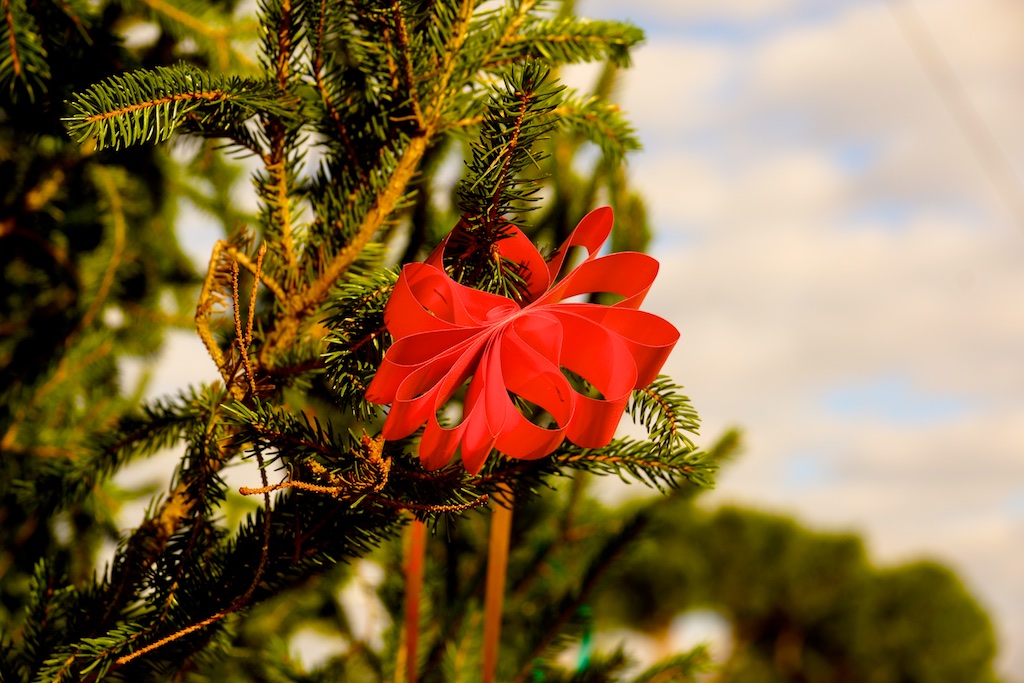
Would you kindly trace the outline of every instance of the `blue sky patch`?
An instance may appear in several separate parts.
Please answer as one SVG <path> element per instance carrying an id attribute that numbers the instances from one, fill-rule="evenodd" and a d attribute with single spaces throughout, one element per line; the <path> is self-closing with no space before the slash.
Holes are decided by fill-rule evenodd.
<path id="1" fill-rule="evenodd" d="M 782 471 L 783 484 L 787 487 L 793 489 L 805 489 L 817 487 L 828 483 L 834 480 L 835 476 L 828 464 L 825 457 L 819 453 L 804 453 L 786 459 Z"/>
<path id="2" fill-rule="evenodd" d="M 933 424 L 962 416 L 970 412 L 972 407 L 969 401 L 962 397 L 925 392 L 914 386 L 907 378 L 900 376 L 887 376 L 827 390 L 821 403 L 828 413 L 837 417 L 882 419 L 887 422 L 915 426 Z"/>

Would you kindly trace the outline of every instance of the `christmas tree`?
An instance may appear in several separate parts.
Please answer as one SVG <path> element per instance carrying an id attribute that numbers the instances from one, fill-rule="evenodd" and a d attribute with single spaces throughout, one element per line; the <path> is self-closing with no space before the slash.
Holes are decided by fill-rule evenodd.
<path id="1" fill-rule="evenodd" d="M 545 564 L 542 552 L 525 568 L 509 557 L 512 511 L 539 495 L 558 497 L 564 475 L 602 471 L 668 488 L 707 485 L 715 462 L 690 442 L 697 416 L 675 382 L 656 374 L 679 334 L 665 320 L 638 310 L 658 265 L 639 252 L 648 238 L 641 203 L 625 183 L 622 157 L 639 143 L 607 94 L 642 32 L 627 24 L 578 18 L 569 4 L 262 2 L 252 22 L 225 3 L 9 3 L 4 68 L 9 155 L 5 231 L 11 336 L 5 340 L 4 491 L 7 542 L 5 679 L 87 680 L 222 676 L 303 677 L 287 657 L 246 640 L 268 638 L 267 607 L 337 585 L 350 562 L 409 534 L 396 591 L 405 596 L 382 653 L 351 648 L 343 666 L 442 680 L 455 675 L 503 679 L 529 669 L 573 629 L 584 594 L 631 533 L 632 521 L 599 542 L 586 574 L 557 587 L 544 581 L 549 630 L 500 636 L 506 581 L 523 581 Z M 154 353 L 167 326 L 193 322 L 222 380 L 141 405 L 142 387 L 121 387 L 119 358 Z M 170 446 L 182 449 L 181 462 L 140 526 L 123 535 L 111 527 L 117 498 L 109 477 L 129 462 Z M 175 239 L 174 211 L 181 196 L 202 207 L 225 227 L 204 274 L 194 274 Z M 263 485 L 241 489 L 261 505 L 234 525 L 223 470 L 242 462 L 259 471 Z M 260 209 L 250 217 L 230 200 L 234 157 L 250 160 Z M 556 79 L 559 66 L 581 62 L 605 65 L 594 92 L 572 93 Z M 423 578 L 426 545 L 446 548 L 445 599 L 436 595 L 435 567 Z M 624 409 L 648 431 L 648 439 L 612 438 Z M 104 537 L 119 543 L 111 565 L 93 575 L 94 550 Z M 450 188 L 439 183 L 440 170 L 464 160 L 461 178 Z M 487 549 L 473 547 L 480 524 L 491 526 Z M 610 236 L 613 255 L 598 254 Z M 578 160 L 587 145 L 599 153 Z"/>

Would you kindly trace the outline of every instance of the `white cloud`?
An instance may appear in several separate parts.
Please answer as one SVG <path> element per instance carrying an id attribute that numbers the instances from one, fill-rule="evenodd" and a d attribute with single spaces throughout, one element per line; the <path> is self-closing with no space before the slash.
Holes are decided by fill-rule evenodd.
<path id="1" fill-rule="evenodd" d="M 585 15 L 602 18 L 612 16 L 656 16 L 681 20 L 715 20 L 748 21 L 760 19 L 789 10 L 800 4 L 797 0 L 689 0 L 682 2 L 675 0 L 635 0 L 626 4 L 613 0 L 587 0 L 581 10 Z"/>
<path id="2" fill-rule="evenodd" d="M 623 95 L 649 151 L 632 162 L 631 174 L 649 199 L 656 227 L 663 229 L 662 272 L 646 305 L 677 323 L 683 338 L 666 371 L 685 384 L 705 420 L 707 441 L 729 423 L 747 429 L 748 453 L 725 472 L 713 500 L 736 499 L 796 512 L 811 524 L 861 529 L 881 558 L 894 561 L 924 553 L 954 564 L 997 619 L 1004 639 L 1003 667 L 1020 676 L 1024 669 L 1024 592 L 1019 588 L 1024 514 L 1005 507 L 1024 483 L 1024 306 L 1024 226 L 1012 225 L 1005 205 L 909 44 L 887 3 L 858 3 L 816 19 L 783 23 L 746 41 L 674 45 L 660 32 L 649 48 L 658 58 L 639 59 Z M 963 83 L 965 92 L 1009 159 L 1024 161 L 1023 92 L 1017 86 L 1024 73 L 1024 43 L 1018 39 L 1024 7 L 1004 0 L 916 0 L 921 17 Z M 828 401 L 838 391 L 866 392 L 865 404 L 843 411 Z M 666 73 L 687 73 L 688 60 L 700 78 L 685 78 L 677 92 L 666 86 Z"/>

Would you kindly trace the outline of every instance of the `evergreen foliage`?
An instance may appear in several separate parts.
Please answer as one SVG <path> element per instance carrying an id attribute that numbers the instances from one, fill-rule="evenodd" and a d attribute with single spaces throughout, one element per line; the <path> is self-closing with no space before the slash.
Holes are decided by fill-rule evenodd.
<path id="1" fill-rule="evenodd" d="M 432 529 L 417 662 L 422 681 L 474 680 L 480 667 L 487 523 L 497 506 L 515 500 L 504 637 L 498 667 L 500 680 L 644 681 L 691 680 L 708 666 L 706 650 L 673 654 L 636 675 L 624 650 L 592 649 L 594 598 L 657 520 L 656 502 L 608 515 L 586 492 L 594 473 L 652 485 L 680 501 L 707 487 L 737 441 L 731 434 L 707 452 L 693 445 L 698 416 L 678 385 L 664 376 L 634 394 L 627 412 L 650 438 L 622 438 L 595 450 L 564 443 L 551 457 L 529 462 L 492 457 L 476 476 L 457 464 L 425 472 L 415 455 L 418 436 L 386 443 L 379 435 L 383 410 L 365 401 L 364 392 L 390 342 L 382 315 L 400 266 L 422 256 L 462 220 L 465 242 L 452 245 L 451 275 L 467 285 L 519 298 L 523 281 L 519 264 L 489 257 L 511 223 L 542 243 L 559 244 L 589 208 L 610 202 L 618 213 L 612 248 L 642 250 L 650 237 L 642 200 L 623 171 L 623 156 L 640 146 L 626 118 L 610 100 L 616 75 L 643 34 L 627 23 L 580 19 L 569 1 L 260 0 L 255 18 L 241 17 L 233 0 L 71 0 L 0 0 L 0 262 L 5 284 L 0 316 L 0 681 L 394 681 L 403 667 L 403 531 L 415 518 Z M 196 330 L 221 377 L 173 396 L 147 400 L 147 373 L 126 373 L 129 361 L 146 368 L 172 330 Z M 190 202 L 223 230 L 199 275 L 179 243 L 179 203 Z M 366 604 L 386 614 L 375 629 L 358 630 L 355 609 L 337 597 L 370 562 L 385 574 Z M 312 671 L 290 655 L 293 636 L 312 623 L 344 639 L 345 647 Z M 179 457 L 157 490 L 122 491 L 115 477 L 128 466 L 169 449 Z M 557 82 L 560 66 L 602 61 L 602 74 L 591 92 L 569 92 Z M 257 207 L 238 206 L 236 156 L 248 162 Z M 138 526 L 119 530 L 119 508 L 134 497 L 152 497 Z M 260 478 L 257 486 L 229 487 L 230 467 Z M 582 652 L 575 671 L 557 663 L 577 643 Z M 454 165 L 462 172 L 456 182 L 443 179 Z"/>
<path id="2" fill-rule="evenodd" d="M 5 406 L 3 437 L 7 474 L 4 495 L 13 530 L 43 527 L 43 543 L 6 545 L 12 569 L 3 580 L 14 654 L 7 661 L 12 680 L 144 680 L 202 672 L 229 653 L 256 604 L 319 579 L 334 563 L 360 557 L 393 536 L 413 515 L 440 523 L 480 506 L 504 486 L 525 502 L 552 477 L 571 471 L 611 472 L 670 485 L 705 480 L 712 467 L 686 440 L 655 447 L 627 441 L 585 452 L 568 444 L 553 457 L 537 463 L 495 461 L 474 478 L 457 466 L 426 473 L 413 457 L 415 439 L 386 443 L 376 437 L 381 412 L 362 397 L 389 341 L 381 317 L 400 262 L 385 247 L 406 240 L 404 259 L 412 259 L 461 217 L 472 227 L 455 275 L 470 285 L 515 295 L 521 280 L 514 263 L 491 267 L 484 258 L 509 222 L 518 222 L 549 174 L 553 139 L 568 134 L 598 143 L 606 170 L 637 146 L 628 125 L 603 92 L 566 98 L 552 68 L 593 59 L 624 66 L 641 32 L 616 22 L 590 22 L 525 1 L 484 9 L 469 3 L 261 2 L 258 58 L 246 60 L 251 32 L 225 5 L 139 2 L 65 7 L 81 30 L 53 47 L 38 34 L 42 5 L 8 2 L 8 57 L 1 75 L 12 96 L 5 133 L 39 162 L 27 166 L 13 154 L 3 163 L 16 183 L 7 195 L 4 231 L 15 288 L 8 300 L 12 337 L 4 344 Z M 139 405 L 144 384 L 123 394 L 119 358 L 158 349 L 164 324 L 187 326 L 188 288 L 197 283 L 170 230 L 179 195 L 214 215 L 225 226 L 198 292 L 194 322 L 221 375 L 221 382 Z M 166 493 L 154 500 L 140 526 L 123 536 L 112 525 L 117 493 L 109 479 L 129 463 L 168 446 L 184 449 Z M 148 22 L 160 31 L 155 44 L 112 50 L 104 72 L 73 79 L 63 64 L 94 44 L 116 45 L 119 32 Z M 232 494 L 222 476 L 226 466 L 250 461 L 264 483 L 241 491 L 263 502 L 234 530 L 223 522 Z M 216 146 L 254 157 L 258 214 L 252 217 L 233 207 L 227 191 L 235 174 Z M 456 209 L 440 208 L 428 173 L 471 140 Z M 68 139 L 52 127 L 39 145 L 13 139 L 34 108 L 66 123 Z M 103 574 L 89 578 L 96 540 L 117 538 L 118 549 Z M 48 332 L 36 317 L 57 305 L 61 324 L 44 350 L 32 336 Z M 599 188 L 622 184 L 623 176 L 593 169 L 588 202 L 597 203 Z M 81 528 L 65 539 L 53 524 L 68 514 Z M 551 631 L 529 647 L 547 653 L 562 634 Z M 568 594 L 549 607 L 558 616 L 579 600 Z M 170 141 L 180 150 L 175 161 L 150 145 Z M 93 236 L 82 244 L 74 217 L 87 222 Z M 621 540 L 609 539 L 605 555 L 615 555 Z M 295 670 L 263 663 L 288 678 Z M 178 308 L 166 310 L 168 287 Z"/>
<path id="3" fill-rule="evenodd" d="M 154 70 L 142 69 L 109 78 L 77 95 L 71 105 L 74 114 L 68 118 L 68 130 L 79 142 L 94 141 L 97 149 L 125 147 L 142 143 L 167 141 L 179 128 L 187 125 L 190 131 L 233 140 L 250 149 L 256 145 L 245 125 L 247 120 L 259 113 L 281 117 L 288 114 L 288 104 L 280 95 L 274 82 L 230 77 L 218 77 L 185 63 L 170 67 L 158 67 Z"/>
<path id="4" fill-rule="evenodd" d="M 996 681 L 991 665 L 996 649 L 992 626 L 986 614 L 949 570 L 927 560 L 878 569 L 870 563 L 861 540 L 854 535 L 813 532 L 786 518 L 735 508 L 704 512 L 682 497 L 670 497 L 646 505 L 651 521 L 627 558 L 613 566 L 605 589 L 595 596 L 594 610 L 607 625 L 628 626 L 662 638 L 675 618 L 691 610 L 712 610 L 723 618 L 729 629 L 728 653 L 714 679 L 724 683 L 866 681 L 915 681 L 934 683 L 960 681 Z"/>

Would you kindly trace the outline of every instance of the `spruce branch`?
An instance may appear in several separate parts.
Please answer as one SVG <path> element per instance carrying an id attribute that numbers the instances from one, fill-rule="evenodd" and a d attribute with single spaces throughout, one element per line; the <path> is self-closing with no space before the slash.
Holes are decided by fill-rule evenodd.
<path id="1" fill-rule="evenodd" d="M 461 208 L 467 217 L 470 227 L 482 233 L 481 242 L 491 243 L 496 239 L 507 215 L 517 210 L 524 211 L 523 203 L 533 199 L 537 191 L 536 178 L 524 178 L 520 176 L 528 166 L 535 166 L 545 153 L 533 150 L 533 146 L 556 125 L 550 113 L 560 104 L 559 98 L 563 88 L 548 80 L 550 73 L 546 67 L 534 61 L 521 66 L 517 66 L 505 77 L 503 87 L 496 89 L 480 127 L 479 139 L 472 145 L 472 158 L 467 162 L 469 178 L 460 181 L 458 191 Z"/>
<path id="2" fill-rule="evenodd" d="M 201 125 L 205 121 L 216 120 L 221 128 L 226 120 L 241 128 L 246 120 L 256 115 L 290 116 L 290 107 L 282 100 L 279 89 L 272 83 L 236 77 L 217 77 L 185 63 L 170 67 L 158 67 L 152 70 L 142 69 L 109 78 L 76 95 L 70 105 L 74 115 L 65 119 L 69 133 L 80 142 L 94 138 L 98 149 L 125 147 L 146 142 L 163 142 L 191 118 Z"/>
<path id="3" fill-rule="evenodd" d="M 530 676 L 534 661 L 542 656 L 562 633 L 563 629 L 572 619 L 601 579 L 608 571 L 617 557 L 633 542 L 649 522 L 649 516 L 642 512 L 627 521 L 615 532 L 607 536 L 573 590 L 552 605 L 535 620 L 544 627 L 530 634 L 531 648 L 523 659 L 524 664 L 514 679 L 512 683 L 525 683 Z"/>
<path id="4" fill-rule="evenodd" d="M 676 448 L 683 448 L 693 450 L 694 446 L 687 434 L 697 434 L 699 429 L 699 416 L 687 397 L 682 394 L 682 388 L 666 375 L 659 375 L 649 386 L 634 391 L 630 398 L 626 411 L 636 423 L 643 425 L 647 430 L 650 438 L 663 452 L 670 453 Z"/>
<path id="5" fill-rule="evenodd" d="M 439 26 L 446 41 L 440 51 L 441 55 L 440 75 L 437 79 L 430 99 L 435 103 L 431 110 L 430 120 L 435 122 L 440 121 L 443 112 L 449 105 L 448 93 L 452 90 L 451 85 L 457 69 L 461 64 L 464 48 L 473 26 L 472 21 L 474 11 L 478 3 L 477 0 L 461 0 L 457 11 L 450 21 L 441 21 Z"/>
<path id="6" fill-rule="evenodd" d="M 201 418 L 204 391 L 190 390 L 174 398 L 158 400 L 126 415 L 104 432 L 95 435 L 87 443 L 84 456 L 47 459 L 33 476 L 20 479 L 13 484 L 18 500 L 28 509 L 35 510 L 39 515 L 48 514 L 80 504 L 107 478 L 134 458 L 148 456 L 177 442 L 191 425 Z"/>
<path id="7" fill-rule="evenodd" d="M 325 326 L 332 331 L 327 340 L 327 349 L 324 355 L 325 366 L 336 396 L 342 406 L 353 411 L 360 420 L 367 420 L 380 413 L 380 408 L 364 400 L 366 388 L 378 368 L 390 339 L 384 323 L 384 310 L 398 276 L 394 270 L 382 269 L 361 277 L 352 279 L 338 287 Z"/>
<path id="8" fill-rule="evenodd" d="M 643 30 L 624 22 L 616 21 L 599 21 L 576 17 L 559 17 L 552 19 L 531 21 L 522 26 L 522 30 L 504 40 L 501 44 L 501 49 L 484 64 L 485 70 L 530 58 L 542 59 L 551 66 L 606 60 L 617 66 L 626 67 L 630 64 L 629 50 L 644 40 Z"/>
<path id="9" fill-rule="evenodd" d="M 102 308 L 114 282 L 116 272 L 121 263 L 124 251 L 127 231 L 125 214 L 123 208 L 124 201 L 114 175 L 110 170 L 101 165 L 95 165 L 94 170 L 95 180 L 104 198 L 101 208 L 105 209 L 109 216 L 109 223 L 113 233 L 112 246 L 107 265 L 87 310 L 80 321 L 76 329 L 80 330 L 88 327 Z"/>
<path id="10" fill-rule="evenodd" d="M 423 130 L 426 126 L 426 121 L 420 103 L 417 84 L 413 72 L 413 58 L 411 52 L 409 32 L 399 0 L 392 0 L 391 7 L 394 22 L 400 62 L 401 76 L 407 91 L 417 130 Z"/>
<path id="11" fill-rule="evenodd" d="M 599 147 L 609 165 L 616 166 L 620 164 L 628 152 L 641 150 L 641 145 L 635 131 L 622 114 L 619 107 L 597 96 L 581 97 L 570 95 L 564 104 L 554 111 L 559 120 L 559 124 L 581 135 Z"/>
<path id="12" fill-rule="evenodd" d="M 229 17 L 225 16 L 215 4 L 201 3 L 194 0 L 117 0 L 128 9 L 140 10 L 167 32 L 179 41 L 190 40 L 221 74 L 234 70 L 252 71 L 255 65 L 251 58 L 233 45 L 233 40 L 241 33 L 238 29 L 241 22 L 232 23 Z"/>
<path id="13" fill-rule="evenodd" d="M 340 277 L 357 259 L 374 234 L 380 229 L 405 193 L 407 185 L 411 181 L 428 146 L 430 135 L 429 131 L 411 138 L 398 159 L 393 171 L 360 222 L 356 233 L 343 249 L 332 258 L 315 281 L 305 288 L 298 300 L 299 304 L 289 312 L 296 319 L 321 305 L 330 289 Z M 280 345 L 283 341 L 274 340 Z"/>
<path id="14" fill-rule="evenodd" d="M 29 11 L 26 0 L 0 0 L 0 89 L 6 90 L 11 98 L 16 101 L 21 95 L 27 96 L 30 101 L 34 101 L 38 92 L 44 89 L 47 82 L 50 78 L 50 71 L 46 50 L 35 19 Z"/>
<path id="15" fill-rule="evenodd" d="M 493 63 L 504 47 L 514 40 L 520 28 L 528 19 L 530 13 L 538 3 L 538 0 L 514 0 L 499 8 L 491 17 L 485 17 L 476 27 L 474 33 L 483 44 L 482 48 L 484 53 L 482 57 L 472 68 L 473 72 L 479 71 L 484 65 Z M 469 54 L 474 54 L 477 50 L 470 50 Z"/>
<path id="16" fill-rule="evenodd" d="M 699 487 L 710 487 L 718 464 L 704 452 L 695 450 L 692 446 L 675 446 L 669 451 L 663 450 L 660 444 L 618 437 L 605 447 L 596 449 L 583 449 L 571 444 L 566 445 L 552 456 L 553 464 L 574 469 L 582 469 L 599 474 L 613 474 L 626 481 L 631 478 L 661 490 L 678 487 L 684 483 Z"/>
<path id="17" fill-rule="evenodd" d="M 91 348 L 76 346 L 74 353 L 69 351 L 63 355 L 50 375 L 15 412 L 0 440 L 0 451 L 19 451 L 18 436 L 22 426 L 47 398 L 56 393 L 58 388 L 74 379 L 78 373 L 84 372 L 91 366 L 108 357 L 114 348 L 113 342 L 108 339 L 98 342 Z M 45 448 L 39 445 L 33 445 L 28 451 L 38 455 L 73 456 L 73 453 L 60 449 L 54 450 Z"/>

